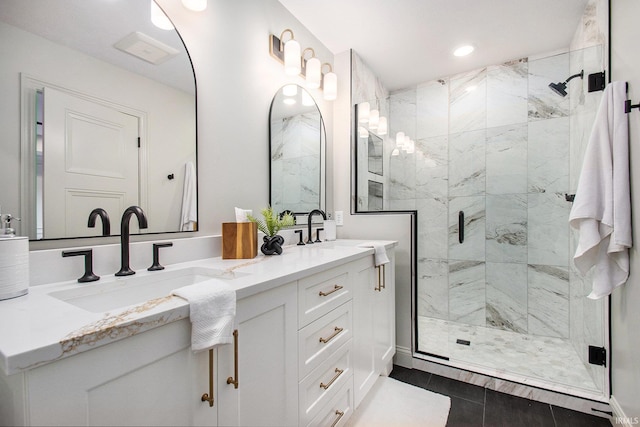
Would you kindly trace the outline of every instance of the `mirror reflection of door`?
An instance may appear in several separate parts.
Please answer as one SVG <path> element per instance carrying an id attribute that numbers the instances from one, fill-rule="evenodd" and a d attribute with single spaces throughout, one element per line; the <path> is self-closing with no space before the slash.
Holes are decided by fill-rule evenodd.
<path id="1" fill-rule="evenodd" d="M 88 217 L 93 208 L 105 208 L 113 223 L 128 206 L 139 204 L 138 197 L 138 118 L 115 109 L 77 96 L 50 88 L 44 88 L 43 146 L 44 158 L 43 214 L 44 228 L 44 238 L 56 238 L 99 235 L 100 228 L 91 229 L 86 226 Z"/>

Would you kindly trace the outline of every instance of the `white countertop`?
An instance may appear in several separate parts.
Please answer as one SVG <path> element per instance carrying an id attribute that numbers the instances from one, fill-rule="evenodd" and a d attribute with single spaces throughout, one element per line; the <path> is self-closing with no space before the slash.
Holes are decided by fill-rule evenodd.
<path id="1" fill-rule="evenodd" d="M 61 282 L 31 287 L 28 295 L 10 300 L 0 301 L 0 365 L 5 374 L 9 375 L 21 372 L 179 320 L 189 317 L 189 307 L 187 302 L 181 298 L 169 295 L 109 312 L 91 312 L 49 295 L 49 293 L 97 286 L 122 279 L 112 276 L 102 276 L 100 281 L 82 284 L 75 281 Z M 372 241 L 356 240 L 339 240 L 303 246 L 286 246 L 282 255 L 266 256 L 260 255 L 253 259 L 224 260 L 219 257 L 170 265 L 162 272 L 169 272 L 190 267 L 210 268 L 224 271 L 227 283 L 235 287 L 238 300 L 360 258 L 373 254 Z M 163 273 L 139 270 L 134 277 L 159 277 Z M 393 241 L 375 241 L 390 248 L 398 243 Z"/>

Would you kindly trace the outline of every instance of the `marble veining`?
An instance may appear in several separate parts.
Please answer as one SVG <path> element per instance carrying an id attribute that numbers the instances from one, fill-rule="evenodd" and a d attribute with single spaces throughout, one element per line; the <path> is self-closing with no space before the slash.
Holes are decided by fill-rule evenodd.
<path id="1" fill-rule="evenodd" d="M 449 197 L 481 195 L 485 193 L 486 163 L 485 164 L 486 142 L 486 130 L 478 130 L 480 131 L 466 132 L 449 135 Z"/>
<path id="2" fill-rule="evenodd" d="M 486 200 L 486 261 L 505 262 L 527 263 L 528 221 L 527 194 L 512 194 L 510 195 L 487 195 Z"/>
<path id="3" fill-rule="evenodd" d="M 540 265 L 529 265 L 528 272 L 528 329 L 530 334 L 565 338 L 569 338 L 569 273 L 568 268 L 564 267 Z"/>
<path id="4" fill-rule="evenodd" d="M 446 320 L 449 316 L 449 293 L 448 274 L 449 270 L 448 261 L 419 258 L 419 265 L 418 290 L 418 311 L 419 315 L 427 316 Z"/>
<path id="5" fill-rule="evenodd" d="M 488 67 L 487 72 L 487 127 L 490 128 L 527 122 L 528 112 L 527 89 L 528 91 L 528 62 L 527 58 L 523 58 L 495 66 Z"/>
<path id="6" fill-rule="evenodd" d="M 485 263 L 476 261 L 449 261 L 449 319 L 472 325 L 484 325 L 486 321 L 485 288 Z"/>
<path id="7" fill-rule="evenodd" d="M 486 147 L 486 194 L 504 194 L 527 193 L 527 124 L 522 124 L 499 127 L 487 130 Z"/>
<path id="8" fill-rule="evenodd" d="M 487 326 L 527 334 L 527 316 L 528 312 L 527 299 L 527 293 L 528 285 L 526 264 L 486 262 L 486 314 Z"/>
<path id="9" fill-rule="evenodd" d="M 486 69 L 481 69 L 451 77 L 449 89 L 449 133 L 455 133 L 483 129 L 486 127 L 486 100 L 487 82 Z"/>
<path id="10" fill-rule="evenodd" d="M 570 148 L 568 143 L 569 139 L 569 117 L 563 117 L 554 119 L 531 122 L 528 127 L 528 152 L 527 161 L 528 189 L 530 193 L 559 192 L 569 192 L 569 154 Z"/>

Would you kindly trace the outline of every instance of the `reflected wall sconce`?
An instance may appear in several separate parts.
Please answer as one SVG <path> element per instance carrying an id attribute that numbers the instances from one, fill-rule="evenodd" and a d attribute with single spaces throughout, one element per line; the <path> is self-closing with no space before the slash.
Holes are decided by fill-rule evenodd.
<path id="1" fill-rule="evenodd" d="M 379 110 L 375 109 L 370 111 L 369 118 L 369 128 L 372 130 L 376 130 L 378 127 L 380 117 Z"/>
<path id="2" fill-rule="evenodd" d="M 388 131 L 388 125 L 387 118 L 383 116 L 379 118 L 377 129 L 377 134 L 380 136 L 386 135 Z"/>
<path id="3" fill-rule="evenodd" d="M 285 74 L 293 76 L 299 75 L 305 78 L 305 87 L 312 89 L 322 88 L 324 93 L 323 98 L 328 101 L 337 99 L 337 76 L 333 73 L 331 64 L 325 63 L 321 65 L 321 61 L 316 56 L 313 48 L 305 48 L 301 54 L 300 45 L 294 38 L 292 29 L 285 29 L 279 38 L 271 33 L 269 40 L 270 55 L 280 62 L 284 64 L 285 70 Z M 289 41 L 283 42 L 284 35 L 289 33 L 290 37 Z M 322 70 L 325 66 L 329 66 L 329 71 L 323 74 Z M 311 57 L 306 59 L 307 52 L 311 52 Z"/>
<path id="4" fill-rule="evenodd" d="M 358 122 L 361 123 L 368 123 L 369 119 L 370 110 L 370 106 L 369 102 L 363 102 L 359 104 L 358 105 Z"/>

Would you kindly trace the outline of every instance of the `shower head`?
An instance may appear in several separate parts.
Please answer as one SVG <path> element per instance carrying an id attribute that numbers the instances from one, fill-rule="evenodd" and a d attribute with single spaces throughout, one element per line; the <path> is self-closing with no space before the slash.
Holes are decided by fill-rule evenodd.
<path id="1" fill-rule="evenodd" d="M 557 83 L 550 83 L 549 86 L 553 92 L 554 91 L 557 94 L 563 97 L 567 96 L 566 87 L 566 82 L 561 82 Z"/>
<path id="2" fill-rule="evenodd" d="M 583 69 L 580 73 L 570 76 L 565 82 L 551 83 L 549 84 L 549 88 L 557 94 L 563 97 L 567 95 L 566 87 L 567 89 L 567 83 L 571 80 L 577 77 L 583 78 L 584 76 L 584 71 Z"/>

